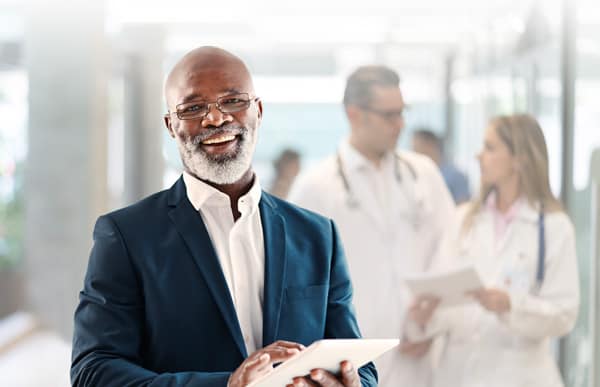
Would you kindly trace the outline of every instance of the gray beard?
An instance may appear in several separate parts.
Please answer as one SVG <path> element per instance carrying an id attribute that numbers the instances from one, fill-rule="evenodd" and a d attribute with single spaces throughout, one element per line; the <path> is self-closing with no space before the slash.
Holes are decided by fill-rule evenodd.
<path id="1" fill-rule="evenodd" d="M 225 128 L 217 128 L 193 137 L 189 137 L 182 141 L 178 140 L 177 143 L 179 149 L 182 162 L 187 171 L 199 178 L 219 185 L 232 184 L 238 181 L 250 167 L 256 144 L 256 138 L 255 131 L 250 131 L 246 128 L 229 129 Z M 200 145 L 202 141 L 217 133 L 225 133 L 232 132 L 239 135 L 239 141 L 234 152 L 226 155 L 215 157 L 204 152 Z"/>

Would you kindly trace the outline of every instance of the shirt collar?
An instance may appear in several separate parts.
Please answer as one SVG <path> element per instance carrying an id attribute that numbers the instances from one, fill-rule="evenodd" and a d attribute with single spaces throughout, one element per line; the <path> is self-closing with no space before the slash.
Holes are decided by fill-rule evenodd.
<path id="1" fill-rule="evenodd" d="M 498 216 L 506 222 L 510 222 L 515 219 L 522 219 L 536 222 L 539 214 L 538 204 L 532 206 L 524 196 L 520 196 L 511 206 L 507 212 L 503 213 L 498 210 L 496 204 L 496 194 L 493 190 L 488 196 L 485 202 L 485 206 L 494 216 Z"/>
<path id="2" fill-rule="evenodd" d="M 359 170 L 367 168 L 374 168 L 373 163 L 350 144 L 349 138 L 346 138 L 341 144 L 339 150 L 339 154 L 341 159 L 344 164 L 345 169 L 350 172 L 355 170 Z M 382 164 L 385 165 L 392 161 L 394 156 L 393 152 L 389 152 L 382 158 Z"/>
<path id="3" fill-rule="evenodd" d="M 210 185 L 198 179 L 187 172 L 183 171 L 183 178 L 186 188 L 187 196 L 192 205 L 197 211 L 204 207 L 219 207 L 230 206 L 230 201 L 229 196 Z M 262 189 L 258 178 L 255 174 L 253 184 L 249 191 L 238 199 L 238 207 L 241 213 L 243 208 L 250 208 L 253 213 L 257 209 L 262 195 Z"/>

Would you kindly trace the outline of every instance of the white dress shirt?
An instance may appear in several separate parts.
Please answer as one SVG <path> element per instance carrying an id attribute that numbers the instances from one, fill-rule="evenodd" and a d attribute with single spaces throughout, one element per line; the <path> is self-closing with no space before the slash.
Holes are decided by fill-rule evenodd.
<path id="1" fill-rule="evenodd" d="M 184 172 L 183 177 L 187 192 L 187 197 L 195 209 L 199 212 L 206 227 L 217 255 L 234 304 L 248 355 L 262 347 L 263 325 L 264 263 L 264 241 L 260 213 L 258 205 L 261 197 L 261 188 L 257 176 L 249 192 L 239 198 L 238 203 L 238 209 L 242 216 L 234 222 L 229 196 L 219 191 L 213 187 Z"/>

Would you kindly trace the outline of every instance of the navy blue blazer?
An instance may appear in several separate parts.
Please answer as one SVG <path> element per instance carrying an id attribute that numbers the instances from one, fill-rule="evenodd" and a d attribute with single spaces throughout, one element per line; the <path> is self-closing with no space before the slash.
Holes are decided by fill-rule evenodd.
<path id="1" fill-rule="evenodd" d="M 133 205 L 98 218 L 94 231 L 94 241 L 75 319 L 71 373 L 73 386 L 214 386 L 225 387 L 230 374 L 248 357 L 232 300 L 216 253 L 202 219 L 187 198 L 185 185 L 181 177 L 170 189 L 153 195 Z M 263 346 L 278 340 L 289 340 L 307 345 L 322 338 L 356 338 L 360 336 L 352 305 L 352 288 L 342 247 L 333 222 L 316 214 L 299 208 L 263 192 L 259 205 L 264 236 L 265 264 Z M 363 386 L 376 386 L 377 375 L 373 365 L 369 364 L 359 369 Z"/>

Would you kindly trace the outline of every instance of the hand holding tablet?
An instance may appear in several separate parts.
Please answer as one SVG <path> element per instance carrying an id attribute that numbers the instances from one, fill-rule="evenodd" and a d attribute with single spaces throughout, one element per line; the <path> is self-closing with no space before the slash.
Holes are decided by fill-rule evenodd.
<path id="1" fill-rule="evenodd" d="M 404 280 L 406 284 L 415 298 L 424 297 L 439 299 L 439 307 L 454 306 L 474 302 L 474 298 L 468 294 L 475 290 L 485 287 L 483 280 L 476 268 L 472 265 L 466 265 L 446 271 L 423 273 L 405 277 Z"/>
<path id="2" fill-rule="evenodd" d="M 394 347 L 399 345 L 399 339 L 328 339 L 317 341 L 308 347 L 291 356 L 277 367 L 262 373 L 260 377 L 248 385 L 248 387 L 279 387 L 292 385 L 293 381 L 305 376 L 311 381 L 320 376 L 325 379 L 339 375 L 341 386 L 353 387 L 354 379 L 358 368 L 373 360 Z M 360 380 L 356 379 L 357 386 L 360 386 Z M 341 369 L 342 363 L 345 368 Z"/>
<path id="3" fill-rule="evenodd" d="M 272 371 L 274 364 L 283 362 L 293 357 L 306 348 L 301 344 L 285 341 L 277 341 L 253 353 L 247 358 L 242 363 L 232 374 L 228 380 L 227 387 L 246 387 L 254 380 L 263 376 Z"/>

